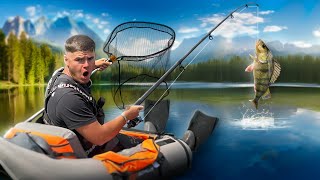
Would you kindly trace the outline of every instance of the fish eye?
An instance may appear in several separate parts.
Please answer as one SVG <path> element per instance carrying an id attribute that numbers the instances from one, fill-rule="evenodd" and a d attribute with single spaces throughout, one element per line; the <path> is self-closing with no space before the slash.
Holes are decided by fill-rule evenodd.
<path id="1" fill-rule="evenodd" d="M 261 46 L 264 48 L 266 48 L 266 45 L 264 44 Z"/>

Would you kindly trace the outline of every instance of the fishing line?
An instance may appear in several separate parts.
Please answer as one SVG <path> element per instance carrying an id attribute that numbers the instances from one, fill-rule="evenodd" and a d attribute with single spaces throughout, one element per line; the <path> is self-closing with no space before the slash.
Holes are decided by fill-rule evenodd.
<path id="1" fill-rule="evenodd" d="M 194 57 L 185 67 L 183 67 L 181 71 L 178 75 L 165 91 L 152 107 L 150 109 L 146 114 L 142 120 L 144 120 L 158 103 L 163 99 L 164 94 L 168 93 L 167 92 L 171 87 L 177 80 L 182 74 L 186 69 L 195 59 L 206 47 L 211 41 L 213 38 L 213 37 L 211 34 L 209 37 L 210 42 L 209 40 L 203 47 Z M 240 13 L 248 7 L 252 7 L 257 7 L 257 18 L 258 16 L 258 6 L 247 6 L 247 7 L 243 7 L 239 12 Z M 259 32 L 258 29 L 258 21 L 257 23 L 257 39 L 258 37 Z M 231 13 L 231 19 L 233 19 L 233 15 Z"/>
<path id="2" fill-rule="evenodd" d="M 215 37 L 211 36 L 210 36 L 211 38 L 209 40 L 203 47 L 194 57 L 184 68 L 183 67 L 180 73 L 178 75 L 169 86 L 161 96 L 156 102 L 150 109 L 143 119 L 142 119 L 143 121 L 153 109 L 159 102 L 171 87 L 177 80 L 187 68 L 195 59 L 206 47 L 211 41 L 212 43 L 212 39 Z"/>
<path id="3" fill-rule="evenodd" d="M 256 41 L 258 41 L 259 35 L 260 34 L 259 29 L 259 24 L 258 26 L 259 22 L 257 21 L 256 23 L 257 32 Z M 257 8 L 256 17 L 257 15 L 257 20 L 259 19 L 259 8 L 257 5 L 256 10 Z"/>

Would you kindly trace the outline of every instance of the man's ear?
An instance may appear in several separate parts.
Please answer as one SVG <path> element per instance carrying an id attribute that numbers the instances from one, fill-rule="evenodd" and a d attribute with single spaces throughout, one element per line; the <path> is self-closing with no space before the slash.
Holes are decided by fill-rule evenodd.
<path id="1" fill-rule="evenodd" d="M 64 63 L 68 62 L 67 61 L 67 57 L 68 56 L 64 55 Z"/>

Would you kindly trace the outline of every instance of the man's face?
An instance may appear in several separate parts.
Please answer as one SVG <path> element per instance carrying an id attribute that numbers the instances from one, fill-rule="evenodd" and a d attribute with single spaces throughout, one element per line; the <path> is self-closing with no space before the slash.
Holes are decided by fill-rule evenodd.
<path id="1" fill-rule="evenodd" d="M 77 51 L 72 53 L 70 52 L 66 53 L 64 58 L 67 70 L 66 73 L 72 77 L 73 79 L 82 84 L 87 84 L 90 80 L 90 76 L 95 67 L 95 52 L 87 51 Z"/>

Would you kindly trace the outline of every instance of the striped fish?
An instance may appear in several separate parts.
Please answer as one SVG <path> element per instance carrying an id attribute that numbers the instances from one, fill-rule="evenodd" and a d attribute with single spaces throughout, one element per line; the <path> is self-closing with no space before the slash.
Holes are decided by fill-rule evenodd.
<path id="1" fill-rule="evenodd" d="M 250 56 L 253 60 L 253 63 L 247 67 L 245 71 L 248 72 L 252 72 L 253 70 L 254 84 L 255 95 L 254 99 L 250 100 L 254 105 L 257 110 L 258 108 L 258 103 L 261 97 L 263 99 L 267 99 L 271 98 L 271 94 L 269 88 L 270 84 L 275 82 L 279 76 L 280 74 L 281 69 L 280 65 L 273 57 L 272 53 L 263 41 L 259 39 L 256 43 L 256 55 L 254 58 L 251 54 Z"/>

